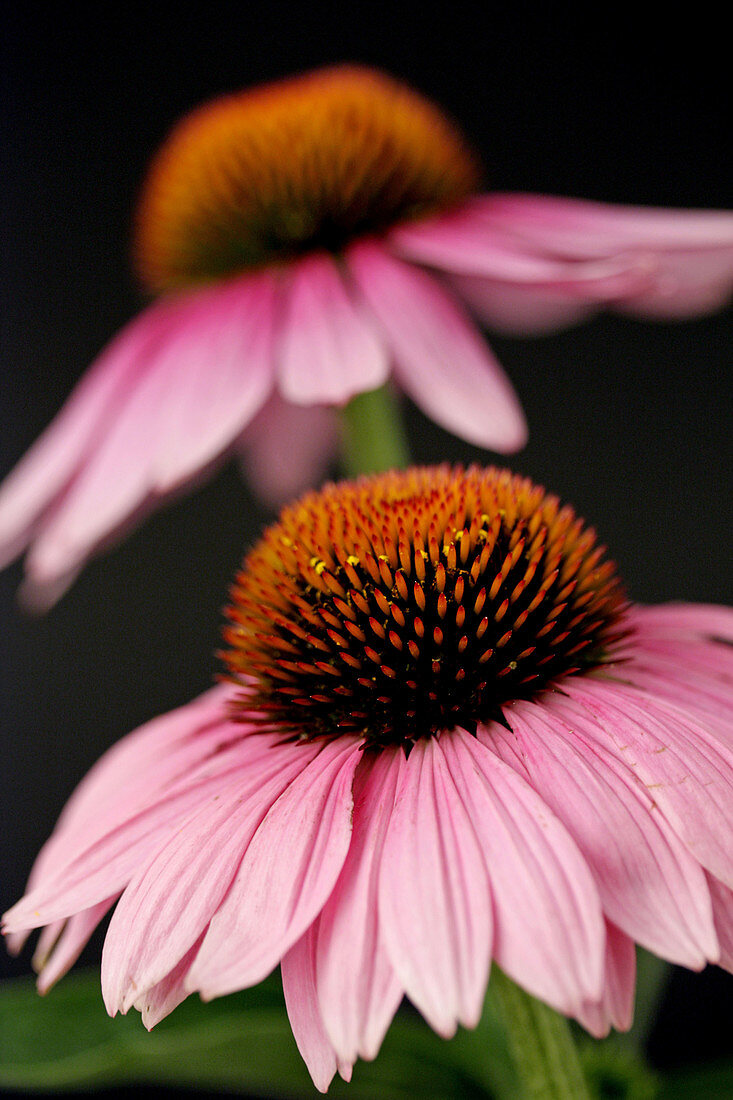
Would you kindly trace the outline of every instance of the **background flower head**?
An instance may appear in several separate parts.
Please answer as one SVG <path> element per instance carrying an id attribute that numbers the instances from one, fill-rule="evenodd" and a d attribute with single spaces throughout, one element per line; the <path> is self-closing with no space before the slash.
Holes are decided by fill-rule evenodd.
<path id="1" fill-rule="evenodd" d="M 633 1009 L 635 941 L 692 969 L 714 960 L 733 967 L 730 793 L 733 788 L 731 614 L 726 608 L 685 605 L 628 607 L 613 565 L 582 520 L 539 487 L 506 471 L 440 468 L 410 470 L 327 487 L 290 506 L 248 555 L 232 590 L 225 658 L 234 680 L 120 741 L 80 785 L 33 869 L 27 895 L 4 918 L 14 947 L 32 927 L 45 926 L 37 952 L 43 990 L 70 967 L 95 925 L 119 897 L 105 943 L 101 980 L 109 1012 L 138 1008 L 151 1027 L 192 991 L 211 998 L 258 982 L 280 962 L 288 1010 L 298 1044 L 318 1087 L 324 1090 L 337 1069 L 348 1079 L 356 1057 L 373 1058 L 405 992 L 441 1036 L 478 1023 L 492 957 L 517 982 L 597 1035 L 629 1026 Z"/>
<path id="2" fill-rule="evenodd" d="M 394 379 L 436 422 L 476 445 L 510 452 L 522 446 L 527 435 L 521 409 L 505 375 L 475 328 L 462 301 L 492 326 L 526 334 L 558 328 L 606 306 L 648 317 L 688 317 L 711 311 L 727 301 L 733 276 L 733 217 L 725 213 L 628 208 L 530 195 L 481 194 L 478 161 L 452 123 L 429 101 L 381 72 L 357 66 L 338 66 L 221 98 L 193 112 L 174 129 L 154 161 L 138 205 L 136 263 L 148 288 L 161 296 L 115 338 L 0 492 L 0 556 L 7 562 L 29 545 L 27 593 L 38 603 L 53 601 L 89 557 L 168 496 L 203 478 L 231 452 L 245 450 L 252 472 L 263 470 L 262 446 L 285 453 L 299 480 L 259 477 L 263 492 L 275 496 L 295 490 L 326 465 L 336 446 L 335 425 L 325 410 Z"/>

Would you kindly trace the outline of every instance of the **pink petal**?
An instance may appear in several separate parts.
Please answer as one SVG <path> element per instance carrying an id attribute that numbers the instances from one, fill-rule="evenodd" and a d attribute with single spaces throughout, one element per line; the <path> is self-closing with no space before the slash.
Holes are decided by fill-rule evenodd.
<path id="1" fill-rule="evenodd" d="M 134 1007 L 141 1012 L 143 1025 L 150 1030 L 177 1007 L 190 994 L 185 985 L 185 979 L 201 943 L 200 938 L 171 971 L 158 983 L 144 992 L 135 1002 Z"/>
<path id="2" fill-rule="evenodd" d="M 691 634 L 686 640 L 679 638 L 668 638 L 646 634 L 640 640 L 644 658 L 652 656 L 660 661 L 677 667 L 704 679 L 714 678 L 724 682 L 729 691 L 733 688 L 733 649 L 731 645 L 705 641 Z M 639 640 L 634 646 L 630 641 L 629 650 L 635 656 L 639 651 Z"/>
<path id="3" fill-rule="evenodd" d="M 655 277 L 650 287 L 629 295 L 627 300 L 614 307 L 632 315 L 655 320 L 664 320 L 705 316 L 726 306 L 733 290 L 733 246 L 723 249 L 699 252 L 683 249 L 657 253 Z"/>
<path id="4" fill-rule="evenodd" d="M 232 730 L 226 707 L 234 689 L 227 685 L 212 689 L 194 701 L 144 725 L 115 744 L 97 761 L 75 790 L 61 813 L 54 832 L 38 856 L 29 880 L 29 889 L 45 878 L 58 874 L 63 866 L 76 858 L 94 842 L 160 797 L 161 793 L 180 779 L 187 778 L 192 770 L 235 734 L 241 737 L 242 730 Z"/>
<path id="5" fill-rule="evenodd" d="M 602 993 L 605 932 L 597 891 L 589 869 L 570 835 L 531 786 L 475 738 L 459 728 L 442 740 L 452 775 L 478 835 L 489 876 L 495 915 L 495 938 L 494 957 L 503 970 L 528 991 L 566 1014 L 576 1014 L 586 1001 L 597 1001 Z M 493 726 L 486 728 L 485 735 L 490 739 Z"/>
<path id="6" fill-rule="evenodd" d="M 720 945 L 720 954 L 719 965 L 733 973 L 733 891 L 711 875 L 707 875 L 713 907 L 713 914 Z"/>
<path id="7" fill-rule="evenodd" d="M 659 809 L 701 865 L 729 885 L 733 880 L 733 752 L 672 706 L 619 683 L 606 683 L 586 677 L 569 677 L 562 683 L 567 696 L 581 707 L 570 707 L 567 701 L 553 699 L 550 704 L 558 711 L 570 714 L 573 726 L 604 745 L 630 768 L 647 788 Z"/>
<path id="8" fill-rule="evenodd" d="M 493 193 L 473 200 L 474 209 L 496 230 L 512 235 L 516 240 L 542 247 L 547 253 L 570 258 L 592 259 L 630 248 L 659 249 L 726 249 L 733 246 L 733 215 L 724 211 L 691 210 L 615 205 L 568 198 L 528 194 Z"/>
<path id="9" fill-rule="evenodd" d="M 338 452 L 339 442 L 339 426 L 334 410 L 321 406 L 303 406 L 289 404 L 274 394 L 240 439 L 240 447 L 245 475 L 261 498 L 272 507 L 280 506 L 321 481 Z"/>
<path id="10" fill-rule="evenodd" d="M 483 212 L 469 202 L 457 211 L 435 218 L 400 227 L 389 234 L 388 243 L 409 260 L 429 265 L 456 274 L 479 277 L 495 283 L 548 289 L 553 288 L 597 302 L 621 297 L 648 286 L 648 263 L 631 256 L 605 256 L 585 261 L 559 259 L 549 256 L 541 249 L 533 249 L 492 225 Z"/>
<path id="11" fill-rule="evenodd" d="M 534 251 L 543 250 L 546 256 L 576 260 L 611 259 L 648 262 L 651 277 L 646 283 L 621 295 L 617 303 L 622 310 L 653 318 L 689 317 L 707 313 L 724 305 L 733 289 L 733 214 L 717 211 L 673 210 L 618 206 L 532 195 L 492 195 L 474 200 L 470 206 L 478 220 L 484 219 L 486 229 L 512 237 L 516 246 Z"/>
<path id="12" fill-rule="evenodd" d="M 174 365 L 165 359 L 166 370 L 147 369 L 127 394 L 108 423 L 103 437 L 86 460 L 60 506 L 42 527 L 27 559 L 26 566 L 30 582 L 37 588 L 55 584 L 58 578 L 78 568 L 104 539 L 143 505 L 150 489 L 151 441 L 156 441 L 160 412 L 173 389 L 180 381 L 175 375 Z"/>
<path id="13" fill-rule="evenodd" d="M 239 772 L 246 774 L 256 757 L 273 752 L 268 738 L 250 737 L 230 750 L 221 752 L 201 769 L 161 794 L 157 800 L 99 836 L 91 836 L 86 846 L 75 837 L 75 848 L 68 853 L 69 859 L 35 884 L 32 890 L 6 914 L 4 920 L 9 931 L 42 925 L 94 905 L 103 898 L 120 892 L 140 868 L 144 866 L 186 820 L 189 814 L 195 813 L 208 802 L 215 803 L 224 780 Z"/>
<path id="14" fill-rule="evenodd" d="M 596 301 L 556 288 L 535 287 L 531 285 L 503 283 L 469 275 L 452 275 L 449 280 L 450 285 L 487 327 L 508 335 L 523 336 L 539 335 L 578 323 L 599 308 Z"/>
<path id="15" fill-rule="evenodd" d="M 717 637 L 733 642 L 733 608 L 717 605 L 673 603 L 650 606 L 635 605 L 632 612 L 635 626 L 645 632 L 659 633 L 663 638 L 686 637 L 690 634 L 705 637 Z"/>
<path id="16" fill-rule="evenodd" d="M 338 1067 L 336 1054 L 327 1035 L 320 1013 L 315 980 L 315 958 L 316 946 L 314 930 L 312 926 L 283 957 L 281 965 L 282 981 L 287 1011 L 296 1043 L 316 1087 L 320 1092 L 325 1093 Z M 342 1074 L 347 1081 L 350 1077 L 350 1068 L 345 1065 Z"/>
<path id="17" fill-rule="evenodd" d="M 341 870 L 351 838 L 352 778 L 361 753 L 358 740 L 345 736 L 324 745 L 319 754 L 300 773 L 266 815 L 248 847 L 227 898 L 214 917 L 188 979 L 190 988 L 199 990 L 206 999 L 252 985 L 264 978 L 316 917 L 330 893 Z"/>
<path id="18" fill-rule="evenodd" d="M 493 925 L 486 870 L 469 812 L 454 784 L 446 759 L 446 745 L 456 734 L 416 742 L 404 767 L 384 845 L 379 885 L 379 923 L 395 971 L 406 992 L 433 1028 L 446 1038 L 454 1034 L 458 1022 L 473 1028 L 480 1018 L 489 973 Z"/>
<path id="19" fill-rule="evenodd" d="M 378 922 L 378 887 L 380 863 L 396 790 L 404 769 L 404 755 L 401 749 L 384 749 L 368 769 L 364 760 L 364 778 L 357 773 L 357 781 L 362 780 L 355 801 L 352 840 L 339 879 L 312 929 L 316 944 L 316 980 L 320 1014 L 330 1041 L 342 1062 L 353 1064 L 358 1057 L 374 1059 L 402 997 L 402 990 L 386 952 L 382 922 Z"/>
<path id="20" fill-rule="evenodd" d="M 46 958 L 38 959 L 38 950 L 34 958 L 34 965 L 39 972 L 37 986 L 40 994 L 46 994 L 58 980 L 66 974 L 76 961 L 96 928 L 116 899 L 115 897 L 110 897 L 82 912 L 72 915 L 66 923 L 55 945 Z"/>
<path id="21" fill-rule="evenodd" d="M 599 1003 L 586 1003 L 578 1014 L 578 1018 L 585 1028 L 596 1038 L 604 1038 L 612 1026 L 621 1031 L 629 1030 L 633 1021 L 636 973 L 636 958 L 634 942 L 611 923 L 606 922 L 606 963 L 604 993 Z"/>
<path id="22" fill-rule="evenodd" d="M 275 280 L 270 272 L 263 272 L 199 291 L 195 306 L 158 352 L 153 368 L 171 378 L 170 388 L 158 412 L 155 434 L 148 440 L 149 490 L 164 495 L 208 468 L 211 462 L 220 457 L 256 414 L 274 385 Z"/>
<path id="23" fill-rule="evenodd" d="M 718 954 L 708 891 L 701 869 L 664 819 L 653 813 L 654 803 L 610 753 L 597 744 L 586 740 L 544 705 L 520 702 L 504 709 L 512 734 L 495 725 L 490 736 L 493 748 L 511 765 L 514 752 L 519 754 L 527 780 L 571 833 L 594 876 L 605 914 L 629 936 L 668 960 L 699 969 Z"/>
<path id="24" fill-rule="evenodd" d="M 526 439 L 526 425 L 515 394 L 502 370 L 459 305 L 431 276 L 392 257 L 376 244 L 364 242 L 350 248 L 345 258 L 362 294 L 375 316 L 394 355 L 396 373 L 401 384 L 426 413 L 449 430 L 473 443 L 500 451 L 513 451 L 523 446 Z"/>
<path id="25" fill-rule="evenodd" d="M 78 567 L 93 550 L 110 539 L 133 515 L 137 516 L 190 477 L 208 472 L 209 466 L 237 436 L 262 403 L 272 385 L 272 284 L 269 275 L 248 278 L 248 282 L 192 293 L 178 307 L 176 319 L 150 348 L 141 364 L 140 375 L 117 408 L 58 509 L 42 529 L 27 559 L 29 581 L 41 589 Z"/>
<path id="26" fill-rule="evenodd" d="M 7 478 L 0 489 L 0 568 L 18 554 L 34 534 L 36 521 L 63 492 L 76 474 L 87 456 L 103 439 L 120 407 L 138 383 L 143 363 L 179 317 L 180 304 L 166 301 L 152 306 L 124 327 L 87 371 L 60 412 Z"/>
<path id="27" fill-rule="evenodd" d="M 142 991 L 156 985 L 172 970 L 200 937 L 226 895 L 251 838 L 276 799 L 319 751 L 317 746 L 273 746 L 267 757 L 256 759 L 254 767 L 239 769 L 234 780 L 221 785 L 213 800 L 208 800 L 193 813 L 133 878 L 116 909 L 107 934 L 102 961 L 102 989 L 109 1013 L 126 1012 Z"/>
<path id="28" fill-rule="evenodd" d="M 288 401 L 298 404 L 342 404 L 358 393 L 377 388 L 385 382 L 389 372 L 387 354 L 373 326 L 348 293 L 335 262 L 326 253 L 315 253 L 293 265 L 286 293 L 286 302 L 279 351 L 279 390 Z"/>
<path id="29" fill-rule="evenodd" d="M 620 663 L 616 674 L 618 678 L 650 695 L 683 710 L 686 719 L 703 724 L 706 730 L 733 748 L 733 669 L 730 646 L 706 641 L 693 634 L 684 640 L 660 641 L 661 636 L 637 631 L 629 642 L 628 653 Z"/>

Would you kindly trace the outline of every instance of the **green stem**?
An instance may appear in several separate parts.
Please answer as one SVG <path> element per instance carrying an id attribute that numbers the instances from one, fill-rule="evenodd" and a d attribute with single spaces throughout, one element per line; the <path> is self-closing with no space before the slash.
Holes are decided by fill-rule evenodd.
<path id="1" fill-rule="evenodd" d="M 523 991 L 494 966 L 489 987 L 499 1001 L 504 1019 L 508 1041 L 517 1074 L 527 1100 L 590 1100 L 590 1096 L 567 1020 Z"/>
<path id="2" fill-rule="evenodd" d="M 341 410 L 342 428 L 342 465 L 347 476 L 354 477 L 360 474 L 380 472 L 393 468 L 404 468 L 411 462 L 400 413 L 398 400 L 391 389 L 385 386 L 378 389 L 357 395 Z"/>

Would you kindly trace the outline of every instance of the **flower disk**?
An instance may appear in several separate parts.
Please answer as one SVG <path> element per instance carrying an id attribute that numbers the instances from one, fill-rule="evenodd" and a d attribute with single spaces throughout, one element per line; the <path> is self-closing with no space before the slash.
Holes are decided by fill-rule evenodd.
<path id="1" fill-rule="evenodd" d="M 354 237 L 383 231 L 391 225 L 442 210 L 475 191 L 479 178 L 478 164 L 457 131 L 429 101 L 380 72 L 354 66 L 339 66 L 218 99 L 189 114 L 173 131 L 154 161 L 138 209 L 136 251 L 138 268 L 145 284 L 157 292 L 229 275 L 248 268 L 288 259 L 315 248 L 338 252 Z"/>
<path id="2" fill-rule="evenodd" d="M 290 736 L 309 740 L 357 732 L 370 747 L 409 743 L 459 725 L 474 732 L 477 724 L 501 717 L 501 703 L 530 697 L 556 679 L 602 664 L 625 632 L 623 618 L 626 604 L 622 586 L 591 529 L 540 487 L 505 470 L 441 466 L 388 473 L 324 487 L 286 508 L 247 556 L 231 592 L 224 660 L 244 689 L 239 701 L 241 717 Z"/>

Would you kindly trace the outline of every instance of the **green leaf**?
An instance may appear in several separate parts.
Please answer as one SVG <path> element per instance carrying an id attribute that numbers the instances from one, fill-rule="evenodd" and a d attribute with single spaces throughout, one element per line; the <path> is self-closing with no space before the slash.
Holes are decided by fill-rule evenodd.
<path id="1" fill-rule="evenodd" d="M 189 1085 L 291 1100 L 318 1096 L 297 1050 L 283 1004 L 278 975 L 255 988 L 205 1005 L 192 996 L 149 1034 L 135 1012 L 124 1018 L 109 1019 L 102 1003 L 97 972 L 70 975 L 45 998 L 40 998 L 30 980 L 10 981 L 0 987 L 0 1087 L 38 1091 L 127 1084 Z M 504 1098 L 517 1094 L 502 1086 L 501 1033 L 490 1013 L 475 1032 L 461 1032 L 451 1044 L 439 1039 L 418 1019 L 406 1014 L 394 1020 L 377 1061 L 357 1064 L 350 1086 L 336 1079 L 328 1096 L 365 1100 L 378 1094 L 384 1100 L 402 1100 L 419 1095 L 431 1100 Z"/>

